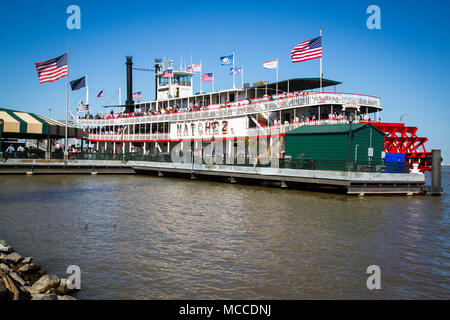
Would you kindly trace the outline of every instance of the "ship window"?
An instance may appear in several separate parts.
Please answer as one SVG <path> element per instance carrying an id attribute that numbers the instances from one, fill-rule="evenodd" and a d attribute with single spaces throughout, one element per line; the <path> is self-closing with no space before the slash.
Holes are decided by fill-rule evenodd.
<path id="1" fill-rule="evenodd" d="M 181 86 L 191 86 L 191 76 L 175 76 L 172 81 L 173 84 L 177 84 Z"/>
<path id="2" fill-rule="evenodd" d="M 172 84 L 177 84 L 181 86 L 191 86 L 191 82 L 192 76 L 188 75 L 190 76 L 175 76 L 172 78 L 165 78 L 159 77 L 159 85 L 161 86 L 168 85 L 170 80 Z"/>
<path id="3" fill-rule="evenodd" d="M 190 86 L 191 84 L 191 76 L 178 76 L 177 79 L 177 83 L 182 86 Z"/>
<path id="4" fill-rule="evenodd" d="M 170 82 L 169 81 L 168 82 L 169 78 L 165 78 L 159 77 L 159 85 L 166 85 Z"/>

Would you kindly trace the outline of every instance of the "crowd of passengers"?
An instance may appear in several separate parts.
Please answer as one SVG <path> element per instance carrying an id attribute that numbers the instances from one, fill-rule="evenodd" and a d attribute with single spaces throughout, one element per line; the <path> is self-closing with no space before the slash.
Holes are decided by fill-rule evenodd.
<path id="1" fill-rule="evenodd" d="M 174 107 L 169 106 L 164 108 L 159 111 L 152 110 L 142 111 L 138 110 L 134 112 L 128 113 L 115 113 L 111 110 L 110 114 L 99 114 L 93 115 L 88 113 L 81 119 L 111 119 L 124 118 L 145 116 L 152 115 L 168 114 L 173 113 L 191 111 L 208 110 L 204 105 L 189 107 L 182 107 L 178 105 Z M 335 112 L 327 114 L 323 114 L 320 119 L 327 119 L 340 120 L 347 119 L 347 115 L 342 112 L 340 113 Z M 318 116 L 315 114 L 305 115 L 303 114 L 299 117 L 295 117 L 294 123 L 295 122 L 315 120 L 318 120 Z M 365 121 L 369 121 L 370 119 L 367 113 L 363 114 L 358 112 L 356 119 L 364 120 Z M 281 124 L 280 120 L 275 120 L 273 124 Z"/>
<path id="2" fill-rule="evenodd" d="M 154 110 L 136 110 L 135 112 L 127 113 L 114 113 L 111 109 L 111 112 L 106 114 L 98 114 L 94 115 L 87 113 L 84 117 L 80 117 L 80 119 L 111 119 L 124 118 L 145 116 L 166 114 L 182 112 L 191 111 L 197 111 L 208 110 L 205 106 L 201 105 L 188 107 L 183 107 L 180 105 L 173 106 L 175 107 L 169 106 L 165 107 L 158 111 Z M 135 107 L 139 109 L 139 106 Z"/>
<path id="3" fill-rule="evenodd" d="M 87 112 L 85 116 L 79 116 L 80 119 L 112 119 L 134 117 L 154 115 L 169 114 L 174 113 L 194 111 L 200 111 L 209 110 L 210 105 L 204 104 L 203 100 L 190 106 L 185 106 L 181 104 L 177 104 L 173 106 L 166 106 L 158 110 L 150 110 L 144 109 L 140 110 L 130 113 L 114 113 L 112 110 L 110 113 L 102 114 L 98 113 L 94 115 Z M 274 97 L 266 95 L 261 98 L 249 98 L 241 101 L 235 102 L 225 102 L 214 105 L 216 109 L 217 108 L 226 108 L 232 106 L 241 106 L 253 103 L 254 100 L 263 99 L 272 100 Z M 294 96 L 307 94 L 307 92 L 302 92 L 301 91 L 288 94 Z M 280 94 L 276 96 L 278 98 L 288 95 L 286 94 Z M 140 109 L 139 104 L 135 108 Z"/>
<path id="4" fill-rule="evenodd" d="M 201 111 L 208 110 L 209 106 L 205 105 L 201 102 L 200 104 L 189 106 L 183 106 L 180 104 L 173 106 L 168 106 L 164 107 L 159 110 L 140 110 L 140 106 L 136 106 L 137 110 L 135 112 L 127 113 L 114 113 L 111 109 L 111 112 L 106 114 L 100 114 L 98 113 L 95 115 L 88 113 L 83 117 L 78 117 L 81 119 L 111 119 L 124 118 L 145 116 L 154 115 L 170 114 L 182 112 L 195 111 Z M 219 108 L 225 108 L 231 105 L 228 103 L 223 103 L 219 105 Z"/>
<path id="5" fill-rule="evenodd" d="M 309 112 L 309 113 L 294 117 L 291 122 L 286 118 L 282 123 L 281 119 L 273 119 L 272 125 L 291 124 L 301 122 L 311 122 L 319 120 L 317 112 Z M 94 134 L 118 134 L 127 133 L 125 130 L 126 126 L 109 126 L 99 127 L 85 129 L 85 133 Z M 168 132 L 168 126 L 163 124 L 158 127 L 155 125 L 141 124 L 137 124 L 134 132 L 141 134 L 166 133 Z M 321 120 L 344 120 L 348 119 L 347 113 L 339 112 L 341 113 L 335 112 L 327 114 L 325 113 L 321 114 Z M 370 116 L 366 113 L 361 113 L 357 112 L 355 115 L 355 120 L 366 121 L 370 121 Z M 382 121 L 378 117 L 378 122 Z"/>

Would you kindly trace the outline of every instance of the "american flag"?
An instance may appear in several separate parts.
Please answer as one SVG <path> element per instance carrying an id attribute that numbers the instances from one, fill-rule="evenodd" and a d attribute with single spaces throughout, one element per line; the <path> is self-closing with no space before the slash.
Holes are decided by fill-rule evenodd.
<path id="1" fill-rule="evenodd" d="M 213 73 L 206 73 L 202 74 L 202 81 L 204 82 L 208 82 L 213 81 L 214 77 Z"/>
<path id="2" fill-rule="evenodd" d="M 173 78 L 173 71 L 172 69 L 168 69 L 168 70 L 163 71 L 162 76 L 162 78 Z"/>
<path id="3" fill-rule="evenodd" d="M 293 63 L 297 62 L 301 62 L 323 57 L 322 56 L 321 36 L 310 40 L 304 41 L 295 47 L 291 52 L 291 58 Z"/>
<path id="4" fill-rule="evenodd" d="M 67 53 L 59 57 L 47 61 L 35 63 L 35 65 L 37 70 L 40 83 L 52 82 L 64 77 L 68 76 L 68 58 Z"/>
<path id="5" fill-rule="evenodd" d="M 142 92 L 138 91 L 140 92 L 136 92 L 132 94 L 132 98 L 135 99 L 141 99 L 142 97 Z"/>

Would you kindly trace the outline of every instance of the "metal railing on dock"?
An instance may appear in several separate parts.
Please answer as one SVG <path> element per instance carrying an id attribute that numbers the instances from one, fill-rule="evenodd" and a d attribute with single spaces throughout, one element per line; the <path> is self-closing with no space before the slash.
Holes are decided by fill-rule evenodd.
<path id="1" fill-rule="evenodd" d="M 245 166 L 248 167 L 272 167 L 285 169 L 314 170 L 361 172 L 394 173 L 409 173 L 409 164 L 402 162 L 386 162 L 382 159 L 374 159 L 371 161 L 353 161 L 341 160 L 319 159 L 301 159 L 283 158 L 255 157 L 249 156 L 245 157 L 237 156 L 233 158 L 229 158 L 222 155 L 211 156 L 193 157 L 192 153 L 184 155 L 180 153 L 178 161 L 173 161 L 171 154 L 165 153 L 153 154 L 131 153 L 119 154 L 107 153 L 91 153 L 81 152 L 79 153 L 69 153 L 69 160 L 99 160 L 120 161 L 124 163 L 131 161 L 158 162 L 170 163 L 177 162 L 213 165 Z M 8 155 L 2 160 L 7 163 L 8 159 L 33 159 L 62 160 L 64 156 L 62 152 L 58 152 L 46 153 L 41 151 L 31 153 L 17 152 Z"/>

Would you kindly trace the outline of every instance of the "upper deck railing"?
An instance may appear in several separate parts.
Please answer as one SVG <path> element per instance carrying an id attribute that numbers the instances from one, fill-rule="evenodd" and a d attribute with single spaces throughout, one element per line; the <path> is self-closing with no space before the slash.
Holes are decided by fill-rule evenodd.
<path id="1" fill-rule="evenodd" d="M 89 119 L 77 118 L 78 125 L 95 126 L 102 126 L 125 125 L 162 122 L 171 122 L 204 119 L 217 119 L 258 113 L 275 111 L 297 107 L 304 107 L 316 105 L 336 104 L 341 105 L 356 105 L 364 107 L 371 107 L 381 109 L 380 98 L 366 95 L 342 93 L 299 92 L 287 94 L 283 96 L 267 97 L 243 100 L 234 102 L 209 105 L 204 110 L 179 112 L 174 113 L 154 114 L 141 116 L 125 117 L 118 117 L 124 115 L 105 115 L 106 119 Z"/>
<path id="2" fill-rule="evenodd" d="M 278 136 L 283 135 L 292 130 L 305 125 L 319 125 L 342 124 L 347 124 L 349 123 L 347 119 L 327 119 L 323 120 L 313 120 L 305 121 L 261 127 L 247 128 L 246 133 L 246 137 Z M 169 133 L 142 133 L 126 134 L 116 133 L 101 133 L 97 134 L 89 134 L 88 140 L 95 141 L 126 142 L 131 141 L 135 142 L 164 141 L 178 141 L 186 139 L 191 139 L 191 137 L 175 137 L 173 139 Z M 228 137 L 219 135 L 214 137 L 214 139 L 231 139 L 236 137 Z M 365 121 L 356 119 L 352 123 L 367 123 L 372 121 Z M 211 140 L 212 136 L 207 138 L 203 140 Z"/>

